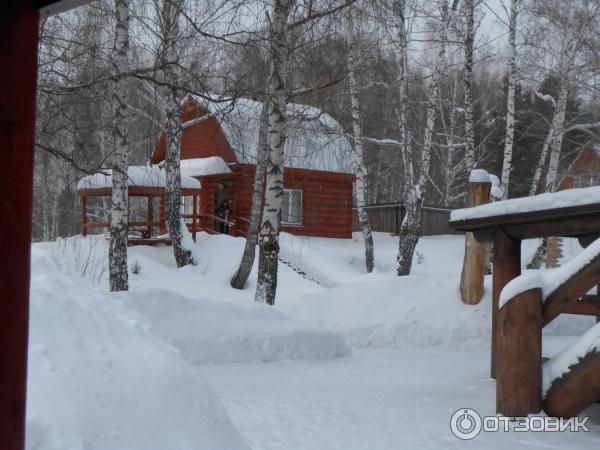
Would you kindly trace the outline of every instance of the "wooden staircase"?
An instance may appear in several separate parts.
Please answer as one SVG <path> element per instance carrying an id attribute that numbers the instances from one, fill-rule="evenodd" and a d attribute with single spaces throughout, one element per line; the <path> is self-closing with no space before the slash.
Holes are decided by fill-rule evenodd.
<path id="1" fill-rule="evenodd" d="M 600 283 L 600 238 L 580 255 L 560 268 L 549 273 L 553 288 L 548 292 L 548 285 L 521 284 L 522 289 L 499 308 L 497 319 L 498 334 L 496 338 L 497 352 L 497 412 L 506 416 L 519 417 L 538 412 L 543 408 L 549 415 L 567 417 L 575 415 L 586 407 L 600 399 L 600 355 L 595 351 L 590 352 L 569 368 L 568 372 L 560 378 L 553 381 L 544 401 L 542 397 L 542 329 L 562 313 L 579 314 L 600 317 L 600 296 L 587 294 Z M 510 284 L 505 287 L 511 293 Z"/>

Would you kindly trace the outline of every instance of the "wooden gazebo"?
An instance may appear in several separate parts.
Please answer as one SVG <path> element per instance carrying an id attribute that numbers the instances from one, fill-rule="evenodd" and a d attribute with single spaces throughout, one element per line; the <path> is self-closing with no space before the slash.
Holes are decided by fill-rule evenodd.
<path id="1" fill-rule="evenodd" d="M 129 234 L 128 245 L 145 245 L 170 244 L 165 223 L 165 188 L 166 180 L 164 170 L 157 166 L 129 166 L 128 171 L 128 198 L 146 198 L 146 218 L 142 221 L 129 220 Z M 88 213 L 88 198 L 107 197 L 112 196 L 112 180 L 109 172 L 86 176 L 77 183 L 81 206 L 81 234 L 86 237 L 90 229 L 110 228 L 110 221 L 90 221 Z M 182 209 L 185 206 L 183 216 L 189 230 L 192 234 L 192 238 L 196 241 L 196 233 L 202 229 L 200 209 L 201 183 L 197 179 L 182 175 L 181 182 Z M 154 201 L 157 197 L 159 201 L 158 216 L 154 210 Z"/>

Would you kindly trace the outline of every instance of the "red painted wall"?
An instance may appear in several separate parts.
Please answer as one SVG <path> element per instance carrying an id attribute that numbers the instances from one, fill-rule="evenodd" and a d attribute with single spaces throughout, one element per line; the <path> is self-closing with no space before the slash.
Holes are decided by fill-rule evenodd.
<path id="1" fill-rule="evenodd" d="M 586 174 L 600 174 L 600 156 L 597 150 L 590 146 L 583 147 L 583 149 L 569 167 L 565 175 L 560 182 L 557 190 L 561 190 L 570 189 L 576 187 L 574 177 Z"/>
<path id="2" fill-rule="evenodd" d="M 302 189 L 302 225 L 282 225 L 282 230 L 295 235 L 340 238 L 352 238 L 352 187 L 355 176 L 344 174 L 285 168 L 284 173 L 284 189 Z M 250 214 L 252 198 L 252 187 L 254 176 L 255 166 L 247 164 L 238 164 L 231 167 L 235 174 L 223 176 L 201 177 L 202 189 L 206 193 L 205 202 L 208 213 L 213 214 L 216 208 L 215 199 L 219 184 L 223 185 L 230 194 L 233 204 L 234 215 L 249 218 Z M 238 221 L 243 232 L 247 231 L 247 224 L 243 221 Z"/>
<path id="3" fill-rule="evenodd" d="M 299 169 L 284 168 L 284 187 L 288 189 L 301 189 L 303 193 L 302 218 L 302 225 L 283 225 L 281 230 L 297 235 L 343 238 L 352 238 L 352 188 L 354 179 L 354 175 Z M 215 200 L 220 183 L 224 186 L 233 202 L 234 215 L 249 218 L 250 214 L 254 171 L 254 165 L 246 164 L 235 164 L 230 167 L 235 174 L 199 178 L 202 183 L 202 211 L 214 215 L 216 207 Z M 216 118 L 212 118 L 186 128 L 183 133 L 181 159 L 187 159 L 220 156 L 228 163 L 236 163 L 236 158 Z M 188 97 L 182 107 L 182 122 L 208 114 L 207 110 Z M 150 160 L 155 164 L 164 160 L 166 139 L 163 132 Z M 239 221 L 242 231 L 246 230 L 247 226 L 243 221 Z M 209 220 L 206 226 L 214 229 L 214 223 Z"/>

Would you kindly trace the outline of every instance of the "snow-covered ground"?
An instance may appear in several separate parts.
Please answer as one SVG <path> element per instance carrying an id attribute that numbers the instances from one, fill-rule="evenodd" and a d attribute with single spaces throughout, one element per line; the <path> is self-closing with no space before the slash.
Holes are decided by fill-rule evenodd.
<path id="1" fill-rule="evenodd" d="M 480 306 L 465 306 L 459 300 L 458 285 L 464 242 L 461 236 L 425 237 L 419 241 L 412 276 L 399 278 L 393 274 L 398 238 L 381 233 L 375 233 L 376 272 L 365 275 L 361 237 L 345 240 L 282 236 L 281 264 L 276 307 L 254 304 L 255 272 L 242 292 L 228 286 L 243 249 L 244 239 L 200 234 L 195 250 L 200 265 L 176 270 L 170 247 L 130 247 L 129 262 L 138 266 L 140 273 L 130 275 L 130 293 L 107 294 L 106 265 L 106 241 L 101 238 L 73 238 L 34 246 L 32 270 L 32 318 L 28 412 L 28 449 L 244 448 L 240 435 L 254 449 L 323 449 L 452 448 L 468 444 L 475 448 L 596 448 L 600 435 L 600 411 L 596 406 L 589 409 L 596 422 L 591 433 L 498 433 L 482 435 L 467 444 L 450 435 L 449 418 L 456 409 L 469 407 L 487 415 L 495 410 L 495 384 L 489 378 L 490 279 L 486 279 L 486 293 Z M 563 316 L 545 330 L 544 353 L 554 355 L 593 325 L 593 319 Z M 566 241 L 563 249 L 567 257 L 582 251 L 575 242 Z M 524 245 L 524 261 L 534 252 L 535 241 Z"/>

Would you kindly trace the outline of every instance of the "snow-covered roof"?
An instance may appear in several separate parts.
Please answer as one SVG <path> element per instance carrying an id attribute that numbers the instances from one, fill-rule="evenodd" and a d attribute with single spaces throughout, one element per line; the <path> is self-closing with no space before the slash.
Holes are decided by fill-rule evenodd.
<path id="1" fill-rule="evenodd" d="M 128 186 L 147 187 L 166 187 L 166 180 L 165 171 L 160 167 L 155 165 L 153 166 L 128 166 Z M 111 171 L 108 170 L 104 172 L 86 176 L 79 180 L 77 187 L 78 190 L 87 189 L 93 189 L 112 188 L 112 180 Z M 181 175 L 181 187 L 188 189 L 200 189 L 201 185 L 199 180 L 192 177 Z"/>
<path id="2" fill-rule="evenodd" d="M 511 199 L 469 208 L 460 209 L 452 211 L 450 221 L 456 221 L 476 219 L 528 212 L 540 211 L 558 208 L 589 205 L 591 204 L 600 203 L 600 186 L 586 188 L 570 189 L 554 193 L 546 193 L 534 196 Z"/>
<path id="3" fill-rule="evenodd" d="M 214 157 L 185 159 L 181 160 L 181 174 L 186 176 L 193 177 L 221 174 L 229 174 L 231 171 L 227 163 L 220 156 L 212 156 Z"/>
<path id="4" fill-rule="evenodd" d="M 347 173 L 352 173 L 352 148 L 339 123 L 331 116 L 312 106 L 291 103 L 287 105 L 288 114 L 287 135 L 284 150 L 284 167 Z M 243 98 L 226 101 L 222 99 L 213 102 L 196 96 L 192 96 L 195 101 L 204 106 L 217 117 L 228 141 L 239 163 L 256 164 L 260 119 L 263 103 Z"/>

